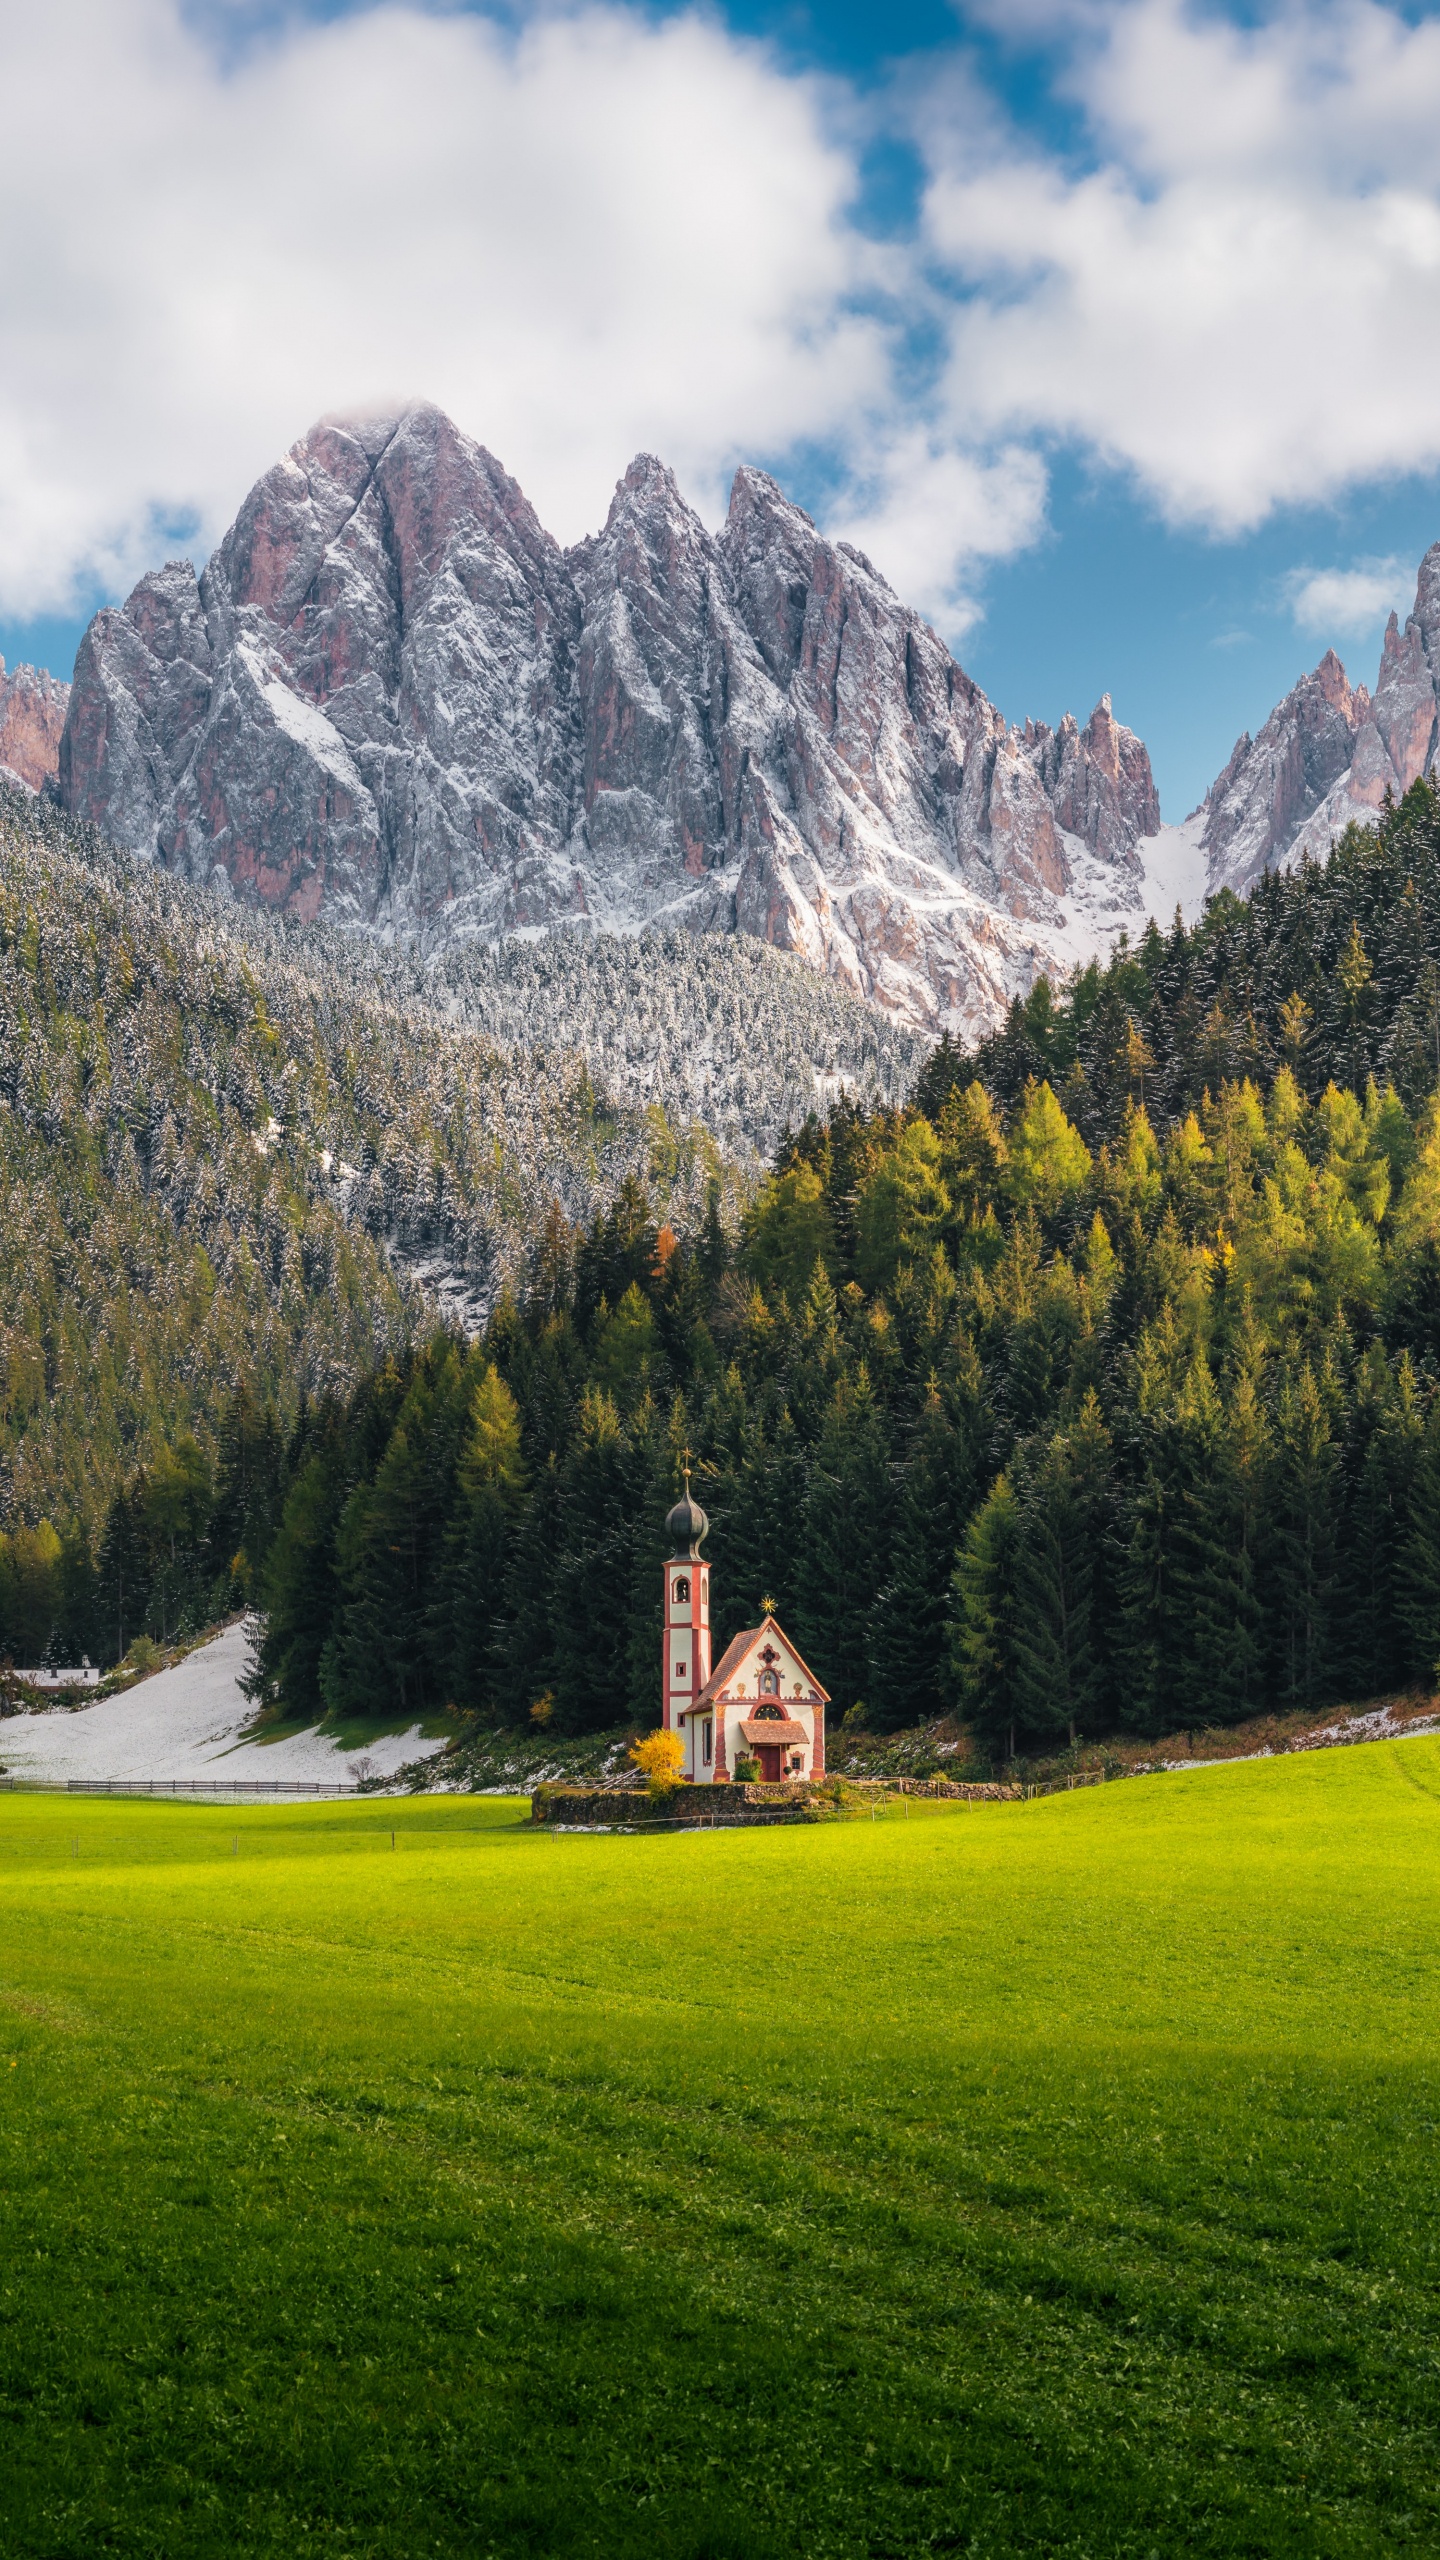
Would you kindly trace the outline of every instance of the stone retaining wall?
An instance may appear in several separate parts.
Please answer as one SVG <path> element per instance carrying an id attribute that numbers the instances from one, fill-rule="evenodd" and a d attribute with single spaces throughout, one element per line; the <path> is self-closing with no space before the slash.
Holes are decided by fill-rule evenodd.
<path id="1" fill-rule="evenodd" d="M 835 1803 L 837 1784 L 849 1800 L 904 1794 L 975 1801 L 1015 1801 L 1023 1797 L 1023 1788 L 986 1782 L 849 1780 L 811 1782 L 683 1785 L 652 1795 L 642 1783 L 602 1789 L 548 1782 L 535 1789 L 531 1800 L 533 1821 L 552 1825 L 610 1827 L 658 1822 L 703 1824 L 714 1821 L 773 1817 Z"/>

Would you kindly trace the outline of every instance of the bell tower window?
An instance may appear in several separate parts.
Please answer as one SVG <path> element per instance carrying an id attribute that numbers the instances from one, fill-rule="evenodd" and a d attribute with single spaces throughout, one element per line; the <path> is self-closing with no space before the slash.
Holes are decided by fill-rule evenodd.
<path id="1" fill-rule="evenodd" d="M 676 1577 L 673 1588 L 673 1597 L 678 1602 L 687 1602 L 690 1597 L 690 1582 L 687 1576 L 683 1575 Z"/>

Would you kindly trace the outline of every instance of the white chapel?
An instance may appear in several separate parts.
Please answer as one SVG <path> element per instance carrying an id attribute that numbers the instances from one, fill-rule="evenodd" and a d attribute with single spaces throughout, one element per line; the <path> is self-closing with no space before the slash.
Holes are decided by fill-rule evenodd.
<path id="1" fill-rule="evenodd" d="M 691 1497 L 687 1469 L 684 1495 L 667 1516 L 666 1529 L 671 1551 L 664 1565 L 663 1729 L 679 1733 L 684 1744 L 683 1777 L 694 1783 L 729 1783 L 740 1760 L 756 1761 L 762 1783 L 777 1783 L 822 1777 L 825 1769 L 825 1708 L 829 1698 L 773 1616 L 735 1636 L 712 1671 L 708 1566 L 698 1550 L 710 1527 L 705 1513 Z"/>

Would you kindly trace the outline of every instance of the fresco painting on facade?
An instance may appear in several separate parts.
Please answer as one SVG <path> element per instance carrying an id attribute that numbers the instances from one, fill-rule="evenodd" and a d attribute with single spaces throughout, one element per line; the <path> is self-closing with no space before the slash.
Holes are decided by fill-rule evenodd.
<path id="1" fill-rule="evenodd" d="M 712 1672 L 708 1562 L 699 1553 L 710 1524 L 690 1492 L 687 1452 L 684 1494 L 668 1515 L 662 1665 L 662 1723 L 684 1739 L 683 1778 L 692 1783 L 728 1783 L 741 1760 L 755 1765 L 764 1784 L 817 1778 L 824 1775 L 824 1717 L 828 1696 L 769 1610 L 759 1626 L 737 1634 Z"/>

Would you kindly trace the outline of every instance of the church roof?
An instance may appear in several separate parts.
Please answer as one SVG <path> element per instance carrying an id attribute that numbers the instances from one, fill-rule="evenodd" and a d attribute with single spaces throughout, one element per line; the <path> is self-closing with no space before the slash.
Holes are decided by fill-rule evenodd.
<path id="1" fill-rule="evenodd" d="M 758 1627 L 743 1631 L 733 1638 L 699 1695 L 698 1704 L 708 1702 L 723 1692 L 732 1677 L 737 1674 L 751 1651 L 768 1632 L 776 1637 L 790 1653 L 815 1694 L 828 1704 L 829 1695 L 809 1669 L 798 1649 L 772 1616 L 767 1616 Z"/>
<path id="2" fill-rule="evenodd" d="M 709 1700 L 725 1688 L 731 1675 L 739 1666 L 749 1648 L 763 1630 L 755 1628 L 743 1631 L 734 1637 L 700 1693 L 700 1700 Z"/>

